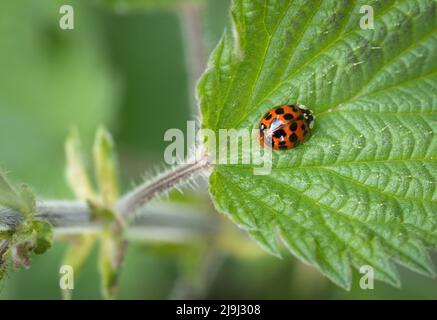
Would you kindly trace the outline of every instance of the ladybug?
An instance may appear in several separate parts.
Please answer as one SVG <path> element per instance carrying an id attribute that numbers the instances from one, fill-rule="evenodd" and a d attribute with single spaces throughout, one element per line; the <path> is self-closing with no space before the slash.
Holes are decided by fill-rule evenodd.
<path id="1" fill-rule="evenodd" d="M 302 105 L 297 104 L 295 105 L 285 105 L 272 108 L 263 117 L 259 124 L 259 141 L 262 146 L 268 146 L 275 150 L 288 150 L 296 147 L 299 143 L 304 142 L 313 127 L 314 117 L 311 111 Z"/>

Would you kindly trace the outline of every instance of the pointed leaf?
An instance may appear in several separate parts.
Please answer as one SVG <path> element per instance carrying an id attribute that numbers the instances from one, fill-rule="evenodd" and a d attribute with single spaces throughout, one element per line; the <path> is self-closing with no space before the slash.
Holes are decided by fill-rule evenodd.
<path id="1" fill-rule="evenodd" d="M 118 280 L 121 269 L 121 265 L 124 258 L 124 252 L 126 248 L 126 244 L 124 240 L 120 238 L 117 234 L 113 234 L 108 228 L 101 233 L 100 238 L 99 268 L 102 284 L 102 292 L 105 299 L 114 299 L 117 291 Z"/>
<path id="2" fill-rule="evenodd" d="M 16 191 L 11 185 L 8 180 L 4 174 L 0 174 L 0 206 L 2 206 L 14 209 L 20 212 L 22 211 L 24 205 L 22 200 L 20 196 Z"/>
<path id="3" fill-rule="evenodd" d="M 397 286 L 399 279 L 393 260 L 425 275 L 434 275 L 425 247 L 437 248 L 437 93 L 437 6 L 434 0 L 378 1 L 234 0 L 232 7 L 233 30 L 226 31 L 210 58 L 209 65 L 198 86 L 198 95 L 201 106 L 203 127 L 211 129 L 218 133 L 219 129 L 252 129 L 271 107 L 286 104 L 303 104 L 313 111 L 316 117 L 312 134 L 307 142 L 289 151 L 273 151 L 272 170 L 269 175 L 253 175 L 254 165 L 215 164 L 210 180 L 210 189 L 217 209 L 228 214 L 234 221 L 247 230 L 262 247 L 274 254 L 278 254 L 277 241 L 280 237 L 293 254 L 308 263 L 316 266 L 335 283 L 347 289 L 351 287 L 351 266 L 371 265 L 375 271 L 375 277 Z M 374 14 L 374 29 L 360 28 L 361 8 L 364 4 L 372 6 Z"/>
<path id="4" fill-rule="evenodd" d="M 96 235 L 81 235 L 74 238 L 67 251 L 64 257 L 62 265 L 66 265 L 71 266 L 74 271 L 74 274 L 76 278 L 80 275 L 83 266 L 86 260 L 89 256 L 92 250 L 95 246 L 96 240 Z M 68 300 L 71 298 L 72 292 L 69 290 L 63 290 L 62 292 L 64 300 Z"/>
<path id="5" fill-rule="evenodd" d="M 115 153 L 115 148 L 113 140 L 109 132 L 102 127 L 97 131 L 94 147 L 94 160 L 97 179 L 102 199 L 105 206 L 112 207 L 118 199 L 119 195 L 118 187 L 117 168 L 117 159 Z"/>
<path id="6" fill-rule="evenodd" d="M 77 199 L 82 200 L 95 199 L 95 193 L 92 186 L 89 178 L 87 172 L 84 162 L 80 138 L 77 129 L 72 129 L 69 136 L 66 141 L 65 148 L 67 164 L 66 170 L 66 174 L 67 180 Z"/>
<path id="7" fill-rule="evenodd" d="M 33 216 L 36 210 L 36 197 L 32 190 L 29 186 L 25 185 L 22 185 L 20 191 L 20 195 L 22 203 L 22 207 L 21 212 L 26 215 L 29 216 Z"/>

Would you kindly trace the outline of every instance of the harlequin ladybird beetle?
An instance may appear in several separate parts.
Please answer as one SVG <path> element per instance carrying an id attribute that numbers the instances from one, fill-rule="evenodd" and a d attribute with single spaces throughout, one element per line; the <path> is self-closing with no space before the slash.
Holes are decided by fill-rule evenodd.
<path id="1" fill-rule="evenodd" d="M 259 138 L 261 146 L 268 146 L 275 150 L 287 150 L 296 147 L 299 143 L 304 142 L 313 127 L 314 117 L 311 111 L 304 106 L 296 104 L 297 105 L 286 105 L 275 107 L 267 112 L 259 123 Z"/>

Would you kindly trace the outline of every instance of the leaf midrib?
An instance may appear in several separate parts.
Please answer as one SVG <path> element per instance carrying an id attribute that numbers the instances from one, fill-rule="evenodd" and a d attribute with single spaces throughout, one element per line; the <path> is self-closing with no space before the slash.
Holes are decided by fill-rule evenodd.
<path id="1" fill-rule="evenodd" d="M 396 200 L 397 199 L 402 199 L 407 201 L 411 201 L 421 203 L 425 201 L 437 205 L 437 201 L 427 197 L 418 198 L 409 196 L 404 196 L 382 190 L 378 188 L 361 182 L 351 177 L 349 177 L 339 173 L 331 168 L 336 166 L 329 165 L 327 166 L 315 166 L 293 167 L 285 167 L 275 168 L 271 171 L 296 171 L 297 169 L 301 170 L 314 171 L 314 169 L 323 170 L 332 174 L 343 180 L 349 181 L 351 183 L 356 185 L 360 188 L 366 189 L 373 193 L 384 195 L 389 198 Z M 253 169 L 246 166 L 247 167 L 226 166 L 228 167 L 232 167 L 237 170 L 244 169 Z"/>

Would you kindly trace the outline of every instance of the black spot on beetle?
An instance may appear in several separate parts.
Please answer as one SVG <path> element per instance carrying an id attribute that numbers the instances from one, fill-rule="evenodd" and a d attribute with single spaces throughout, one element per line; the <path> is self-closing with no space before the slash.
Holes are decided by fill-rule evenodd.
<path id="1" fill-rule="evenodd" d="M 297 135 L 293 133 L 293 134 L 289 136 L 289 140 L 294 143 L 295 142 L 297 141 L 298 137 Z"/>
<path id="2" fill-rule="evenodd" d="M 287 150 L 288 148 L 288 147 L 284 145 L 280 145 L 279 148 L 282 150 Z"/>
<path id="3" fill-rule="evenodd" d="M 295 122 L 290 125 L 290 129 L 291 131 L 295 131 L 297 128 L 297 123 Z"/>
<path id="4" fill-rule="evenodd" d="M 278 108 L 275 110 L 276 114 L 280 115 L 284 113 L 284 109 L 280 107 L 281 108 Z"/>
<path id="5" fill-rule="evenodd" d="M 276 130 L 273 134 L 274 137 L 279 138 L 284 137 L 286 136 L 286 132 L 282 129 L 278 129 L 280 130 Z"/>
<path id="6" fill-rule="evenodd" d="M 266 120 L 270 120 L 272 118 L 272 114 L 270 113 L 268 113 L 265 117 Z"/>
<path id="7" fill-rule="evenodd" d="M 305 124 L 302 124 L 301 127 L 302 130 L 306 130 L 306 128 Z"/>
<path id="8" fill-rule="evenodd" d="M 289 120 L 293 119 L 293 115 L 288 113 L 284 115 L 284 119 Z"/>

